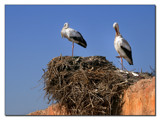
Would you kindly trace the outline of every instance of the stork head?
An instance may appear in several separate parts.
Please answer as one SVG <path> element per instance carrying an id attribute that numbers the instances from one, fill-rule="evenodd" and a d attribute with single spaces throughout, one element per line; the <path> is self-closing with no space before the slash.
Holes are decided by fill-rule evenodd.
<path id="1" fill-rule="evenodd" d="M 68 28 L 69 26 L 69 24 L 67 23 L 65 23 L 63 28 Z"/>
<path id="2" fill-rule="evenodd" d="M 66 29 L 70 26 L 69 25 L 68 23 L 65 23 L 61 31 L 61 35 L 63 39 L 64 35 L 65 31 L 64 33 L 65 29 Z"/>
<path id="3" fill-rule="evenodd" d="M 117 36 L 119 33 L 119 26 L 117 22 L 116 21 L 113 25 L 113 28 L 115 29 Z"/>

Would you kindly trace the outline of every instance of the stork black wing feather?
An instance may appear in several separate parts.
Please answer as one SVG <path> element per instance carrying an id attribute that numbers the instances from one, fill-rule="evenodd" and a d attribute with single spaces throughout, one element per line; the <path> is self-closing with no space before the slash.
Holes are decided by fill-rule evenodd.
<path id="1" fill-rule="evenodd" d="M 132 62 L 128 64 L 133 64 L 132 56 L 132 52 L 124 47 L 122 45 L 121 47 L 126 54 L 127 56 L 131 61 Z"/>
<path id="2" fill-rule="evenodd" d="M 87 44 L 82 35 L 78 32 L 80 35 L 80 37 L 74 36 L 70 36 L 70 38 L 74 39 L 76 43 L 80 45 L 85 48 L 87 47 Z"/>

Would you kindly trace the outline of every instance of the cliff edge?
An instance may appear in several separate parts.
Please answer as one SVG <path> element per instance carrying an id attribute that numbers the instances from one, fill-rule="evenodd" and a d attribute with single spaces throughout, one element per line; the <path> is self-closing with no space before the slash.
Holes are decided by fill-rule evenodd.
<path id="1" fill-rule="evenodd" d="M 43 90 L 46 92 L 45 97 L 47 97 L 49 102 L 56 102 L 56 104 L 50 105 L 47 109 L 38 111 L 28 114 L 29 115 L 155 115 L 155 78 L 151 74 L 145 73 L 141 73 L 133 72 L 125 70 L 120 70 L 117 68 L 103 56 L 99 56 L 81 57 L 77 56 L 73 57 L 67 56 L 61 56 L 54 58 L 48 63 L 47 67 L 44 71 L 43 77 L 44 86 Z"/>

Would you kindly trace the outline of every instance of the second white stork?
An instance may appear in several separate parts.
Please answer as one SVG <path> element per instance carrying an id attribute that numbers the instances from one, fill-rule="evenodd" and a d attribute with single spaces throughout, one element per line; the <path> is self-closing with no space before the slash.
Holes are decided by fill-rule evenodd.
<path id="1" fill-rule="evenodd" d="M 128 42 L 123 38 L 119 31 L 119 27 L 118 23 L 115 22 L 113 25 L 114 30 L 115 28 L 116 33 L 114 42 L 114 46 L 116 50 L 120 56 L 117 56 L 117 58 L 121 58 L 121 59 L 122 71 L 123 69 L 123 58 L 127 60 L 127 62 L 131 65 L 133 65 L 132 55 L 132 51 L 130 46 Z"/>
<path id="2" fill-rule="evenodd" d="M 87 47 L 87 44 L 80 32 L 77 31 L 71 28 L 69 28 L 69 24 L 67 23 L 65 23 L 61 31 L 61 33 L 62 39 L 64 37 L 68 39 L 68 40 L 72 42 L 72 55 L 73 57 L 74 43 L 76 43 L 85 48 Z"/>

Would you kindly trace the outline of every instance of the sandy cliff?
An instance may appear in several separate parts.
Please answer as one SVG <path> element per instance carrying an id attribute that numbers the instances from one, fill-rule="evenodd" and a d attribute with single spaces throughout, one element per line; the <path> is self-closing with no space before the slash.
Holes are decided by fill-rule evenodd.
<path id="1" fill-rule="evenodd" d="M 45 109 L 30 113 L 29 115 L 155 115 L 155 78 L 151 74 L 145 73 L 138 73 L 127 71 L 128 70 L 122 71 L 117 68 L 103 56 L 99 56 L 81 57 L 77 56 L 73 57 L 67 56 L 61 56 L 52 59 L 48 64 L 47 70 L 44 70 L 43 78 L 45 95 L 48 98 L 49 102 L 54 100 L 58 101 L 58 104 L 54 104 Z"/>

